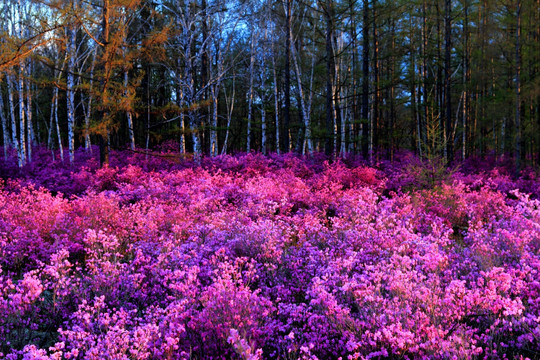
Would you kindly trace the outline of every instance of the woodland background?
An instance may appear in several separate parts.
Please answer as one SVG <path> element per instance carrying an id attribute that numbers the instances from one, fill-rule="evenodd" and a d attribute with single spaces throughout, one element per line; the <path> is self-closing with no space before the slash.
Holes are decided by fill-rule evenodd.
<path id="1" fill-rule="evenodd" d="M 524 162 L 540 164 L 540 0 L 395 0 L 266 0 L 232 1 L 215 0 L 173 1 L 123 0 L 83 1 L 22 1 L 3 0 L 0 6 L 0 109 L 4 157 L 16 156 L 19 167 L 32 161 L 32 147 L 45 145 L 64 160 L 74 162 L 75 149 L 99 143 L 101 163 L 107 163 L 109 148 L 151 149 L 167 140 L 176 140 L 180 154 L 194 153 L 196 157 L 241 151 L 319 153 L 337 156 L 360 154 L 371 163 L 384 158 L 392 160 L 397 150 L 408 149 L 423 157 L 441 157 L 447 162 L 460 161 L 470 156 L 513 157 L 518 169 Z"/>

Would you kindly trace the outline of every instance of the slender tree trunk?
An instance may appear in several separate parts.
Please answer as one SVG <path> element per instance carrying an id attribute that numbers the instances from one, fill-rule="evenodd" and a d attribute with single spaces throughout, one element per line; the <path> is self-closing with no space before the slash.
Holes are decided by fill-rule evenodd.
<path id="1" fill-rule="evenodd" d="M 24 80 L 25 72 L 25 64 L 23 59 L 19 66 L 19 70 L 17 87 L 18 95 L 19 117 L 19 121 L 20 149 L 20 156 L 22 165 L 25 165 L 27 161 L 26 154 L 26 140 L 25 131 L 26 127 L 25 108 Z"/>
<path id="2" fill-rule="evenodd" d="M 503 157 L 505 156 L 506 146 L 505 142 L 506 132 L 506 124 L 507 120 L 506 117 L 503 117 L 501 127 L 501 138 L 500 151 Z"/>
<path id="3" fill-rule="evenodd" d="M 249 78 L 248 101 L 248 107 L 247 128 L 246 151 L 249 153 L 251 150 L 251 126 L 252 120 L 253 88 L 254 68 L 255 56 L 254 51 L 255 36 L 254 29 L 252 29 L 250 49 L 250 57 Z"/>
<path id="4" fill-rule="evenodd" d="M 178 57 L 177 62 L 177 74 L 176 95 L 176 99 L 177 105 L 180 109 L 180 113 L 179 118 L 180 122 L 179 127 L 180 125 L 179 148 L 180 154 L 186 154 L 186 150 L 185 123 L 185 109 L 183 109 L 184 103 L 184 96 L 183 89 L 181 85 L 182 81 L 180 57 Z"/>
<path id="5" fill-rule="evenodd" d="M 75 143 L 75 136 L 74 132 L 75 126 L 75 78 L 74 74 L 77 57 L 76 50 L 76 30 L 74 26 L 72 26 L 67 29 L 68 41 L 67 54 L 68 58 L 67 81 L 67 111 L 68 133 L 68 138 L 69 160 L 72 165 L 74 161 Z"/>
<path id="6" fill-rule="evenodd" d="M 517 0 L 516 13 L 516 22 L 515 55 L 515 92 L 516 96 L 515 105 L 515 124 L 516 128 L 515 145 L 516 174 L 519 174 L 521 167 L 521 158 L 522 154 L 521 143 L 521 82 L 521 8 L 521 0 Z"/>
<path id="7" fill-rule="evenodd" d="M 186 147 L 185 128 L 185 115 L 183 111 L 184 110 L 180 110 L 183 112 L 180 115 L 180 145 L 180 152 L 181 154 L 185 154 L 186 152 Z"/>
<path id="8" fill-rule="evenodd" d="M 200 83 L 204 90 L 200 92 L 197 100 L 206 103 L 209 98 L 209 76 L 210 72 L 208 44 L 209 35 L 208 32 L 208 9 L 206 0 L 201 0 L 202 40 L 200 52 L 201 65 L 200 70 Z M 202 108 L 198 118 L 200 119 L 200 154 L 205 153 L 207 148 L 206 128 L 209 123 L 210 109 L 210 104 Z"/>
<path id="9" fill-rule="evenodd" d="M 32 162 L 32 147 L 34 144 L 35 140 L 33 128 L 33 95 L 31 87 L 31 83 L 28 79 L 25 84 L 26 100 L 26 106 L 25 110 L 26 114 L 27 136 L 27 158 L 28 162 Z M 29 61 L 27 68 L 27 74 L 30 75 L 32 74 L 32 65 Z"/>
<path id="10" fill-rule="evenodd" d="M 348 142 L 347 151 L 352 154 L 355 154 L 357 142 L 357 123 L 359 106 L 358 108 L 359 96 L 358 97 L 357 57 L 358 52 L 357 33 L 357 15 L 355 7 L 356 0 L 349 0 L 348 4 L 350 11 L 349 18 L 350 16 L 350 32 L 352 40 L 351 45 L 351 59 L 350 74 L 352 78 L 351 91 L 352 91 L 351 106 L 350 112 L 348 116 L 349 121 L 347 130 L 348 134 Z"/>
<path id="11" fill-rule="evenodd" d="M 333 44 L 333 0 L 327 0 L 325 12 L 326 22 L 326 66 L 327 70 L 326 79 L 326 131 L 325 152 L 329 157 L 332 153 L 333 147 L 333 137 L 334 131 L 333 127 L 335 119 L 334 98 L 334 89 L 333 78 L 335 71 Z"/>
<path id="12" fill-rule="evenodd" d="M 128 108 L 126 112 L 128 131 L 129 142 L 131 150 L 135 150 L 135 136 L 134 132 L 132 104 L 131 96 L 129 86 L 129 73 L 127 65 L 124 69 L 124 85 L 124 95 L 128 101 Z M 125 12 L 122 21 L 123 22 L 122 26 L 124 26 L 123 37 L 124 42 L 128 41 L 127 40 L 127 20 Z M 125 47 L 123 47 L 124 58 L 127 58 L 127 52 Z"/>
<path id="13" fill-rule="evenodd" d="M 362 139 L 362 150 L 364 159 L 368 159 L 368 133 L 367 129 L 368 125 L 369 109 L 369 59 L 370 55 L 369 28 L 369 4 L 368 0 L 363 0 L 363 22 L 362 35 L 363 39 L 362 70 L 362 107 L 361 111 L 362 123 L 361 125 L 363 134 Z"/>
<path id="14" fill-rule="evenodd" d="M 216 54 L 217 79 L 211 88 L 212 94 L 212 107 L 213 111 L 212 116 L 212 122 L 210 132 L 210 148 L 211 156 L 217 156 L 219 152 L 218 145 L 218 138 L 217 134 L 218 122 L 218 105 L 219 95 L 221 84 L 221 75 L 223 72 L 223 65 L 222 60 L 221 49 L 217 43 L 216 45 L 217 49 Z"/>
<path id="15" fill-rule="evenodd" d="M 274 98 L 275 120 L 275 143 L 276 153 L 279 154 L 280 152 L 280 137 L 279 114 L 279 101 L 278 82 L 275 59 L 276 55 L 274 46 L 274 42 L 272 42 L 272 61 L 273 83 Z"/>
<path id="16" fill-rule="evenodd" d="M 187 151 L 186 146 L 186 141 L 185 110 L 185 96 L 183 83 L 182 66 L 181 56 L 177 56 L 176 63 L 176 78 L 177 82 L 176 87 L 176 97 L 177 105 L 180 109 L 180 126 L 179 147 L 180 154 L 186 154 Z M 178 35 L 177 41 L 185 48 L 186 39 L 185 38 L 185 32 Z M 182 26 L 181 18 L 177 12 L 176 21 L 178 26 Z M 182 5 L 180 1 L 178 1 L 176 6 L 180 9 Z"/>
<path id="17" fill-rule="evenodd" d="M 378 148 L 379 128 L 379 101 L 380 97 L 379 74 L 379 45 L 377 24 L 376 17 L 376 0 L 374 0 L 373 3 L 373 49 L 374 53 L 373 64 L 373 69 L 374 85 L 375 89 L 373 98 L 372 113 L 370 120 L 370 146 L 369 152 L 370 164 L 373 164 L 373 152 Z"/>
<path id="18" fill-rule="evenodd" d="M 411 65 L 410 69 L 411 79 L 411 94 L 412 116 L 413 120 L 416 125 L 416 140 L 417 152 L 420 157 L 422 157 L 422 145 L 420 127 L 421 129 L 420 120 L 420 116 L 418 110 L 416 88 L 417 87 L 416 80 L 416 57 L 414 51 L 414 36 L 413 23 L 411 18 L 410 23 L 411 32 L 409 36 L 410 36 Z"/>
<path id="19" fill-rule="evenodd" d="M 151 69 L 148 63 L 145 67 L 146 69 L 145 77 L 146 79 L 145 83 L 146 91 L 146 145 L 145 143 L 146 158 L 148 157 L 148 153 L 150 144 L 150 132 L 151 110 L 151 97 L 150 93 L 151 81 L 151 74 L 150 76 Z"/>
<path id="20" fill-rule="evenodd" d="M 54 121 L 54 101 L 55 93 L 53 90 L 53 95 L 51 103 L 51 109 L 49 119 L 49 125 L 47 131 L 47 146 L 48 150 L 51 150 L 53 158 L 54 160 L 54 155 L 52 135 L 53 131 L 52 130 Z M 56 77 L 55 75 L 54 73 L 54 77 Z"/>
<path id="21" fill-rule="evenodd" d="M 212 103 L 212 128 L 210 132 L 210 154 L 213 158 L 218 155 L 218 151 L 217 132 L 216 130 L 218 125 L 218 104 L 219 88 L 219 84 L 215 84 L 215 85 L 211 87 Z"/>
<path id="22" fill-rule="evenodd" d="M 90 73 L 88 97 L 86 108 L 84 114 L 85 119 L 84 120 L 85 131 L 84 135 L 85 141 L 85 147 L 86 151 L 92 151 L 91 145 L 90 130 L 90 120 L 92 112 L 93 92 L 94 70 L 95 69 L 96 55 L 97 47 L 92 54 L 92 61 L 90 69 Z"/>
<path id="23" fill-rule="evenodd" d="M 313 85 L 314 81 L 315 59 L 315 46 L 313 41 L 311 56 L 312 56 L 310 79 L 309 92 L 308 94 L 306 111 L 307 117 L 304 117 L 305 126 L 306 130 L 304 143 L 304 147 L 307 147 L 307 152 L 311 155 L 314 150 L 314 146 L 312 137 L 311 124 L 311 112 L 313 101 Z"/>
<path id="24" fill-rule="evenodd" d="M 266 134 L 267 130 L 266 121 L 266 111 L 263 103 L 261 106 L 261 128 L 262 132 L 261 147 L 262 153 L 265 154 L 267 153 L 267 138 Z"/>
<path id="25" fill-rule="evenodd" d="M 422 106 L 423 122 L 421 118 L 419 134 L 423 144 L 427 144 L 426 128 L 427 124 L 428 114 L 428 81 L 427 58 L 428 37 L 427 22 L 427 7 L 426 0 L 424 0 L 422 7 L 422 100 L 421 102 Z"/>
<path id="26" fill-rule="evenodd" d="M 9 108 L 11 120 L 11 125 L 12 143 L 14 147 L 17 152 L 18 166 L 21 167 L 23 166 L 21 155 L 20 144 L 19 145 L 17 126 L 15 114 L 15 105 L 13 92 L 14 92 L 14 81 L 13 75 L 7 74 L 8 96 Z"/>
<path id="27" fill-rule="evenodd" d="M 395 97 L 395 62 L 396 64 L 395 56 L 396 48 L 395 44 L 396 38 L 395 34 L 396 32 L 395 23 L 392 19 L 392 28 L 391 32 L 392 44 L 392 53 L 390 59 L 391 62 L 390 67 L 390 115 L 389 130 L 390 156 L 390 160 L 393 161 L 394 157 L 394 151 L 395 147 L 394 138 L 394 125 L 396 120 Z M 414 111 L 416 114 L 416 102 L 413 106 L 414 107 Z M 416 88 L 416 84 L 414 84 L 414 88 Z M 414 69 L 412 73 L 415 73 Z"/>
<path id="28" fill-rule="evenodd" d="M 23 166 L 27 163 L 26 152 L 26 137 L 25 135 L 26 129 L 25 108 L 24 79 L 26 72 L 25 60 L 24 58 L 19 61 L 19 66 L 17 86 L 19 115 L 19 153 L 20 151 L 19 160 L 19 166 Z M 20 25 L 16 28 L 15 22 L 13 22 L 14 34 L 17 34 L 21 39 L 23 36 L 22 23 L 21 19 L 24 19 L 22 0 L 17 0 L 17 15 L 19 19 L 18 24 Z"/>
<path id="29" fill-rule="evenodd" d="M 260 83 L 263 88 L 263 92 L 260 94 L 261 102 L 261 152 L 266 155 L 268 151 L 267 139 L 268 139 L 267 129 L 266 106 L 266 102 L 267 98 L 264 86 L 266 82 L 266 58 L 268 53 L 267 49 L 268 37 L 268 27 L 266 27 L 264 31 L 263 45 L 262 49 L 262 53 L 260 57 Z"/>
<path id="30" fill-rule="evenodd" d="M 445 0 L 445 87 L 444 91 L 445 97 L 445 118 L 446 122 L 445 127 L 445 134 L 447 161 L 449 162 L 453 161 L 454 153 L 454 148 L 453 146 L 454 140 L 452 136 L 452 119 L 451 86 L 451 50 L 452 46 L 451 39 L 451 33 L 452 29 L 451 24 L 451 0 Z"/>
<path id="31" fill-rule="evenodd" d="M 287 35 L 286 38 L 285 71 L 285 97 L 284 120 L 284 124 L 283 145 L 286 152 L 290 152 L 290 109 L 291 105 L 290 92 L 291 83 L 290 76 L 290 66 L 291 48 L 290 37 Z M 290 33 L 292 24 L 291 4 L 292 0 L 285 0 L 286 4 L 286 34 Z"/>
<path id="32" fill-rule="evenodd" d="M 307 107 L 305 101 L 305 95 L 303 90 L 303 86 L 301 76 L 301 72 L 298 61 L 298 53 L 296 49 L 295 45 L 292 40 L 292 30 L 289 34 L 291 45 L 291 55 L 293 59 L 297 81 L 300 103 L 300 109 L 302 113 L 302 117 L 304 121 L 305 135 L 305 140 L 307 143 L 308 154 L 309 152 L 310 156 L 313 152 L 313 148 L 311 135 L 310 122 L 310 115 Z"/>
<path id="33" fill-rule="evenodd" d="M 129 139 L 130 148 L 131 150 L 135 150 L 135 138 L 133 122 L 133 115 L 131 110 L 127 110 L 126 114 L 127 116 L 128 133 Z M 124 80 L 125 96 L 129 96 L 128 89 L 129 81 L 128 72 L 126 69 L 124 72 Z"/>
<path id="34" fill-rule="evenodd" d="M 55 87 L 54 94 L 54 105 L 53 103 L 54 108 L 54 112 L 55 124 L 57 133 L 57 137 L 60 155 L 62 162 L 64 161 L 63 144 L 62 145 L 61 133 L 58 118 L 58 102 L 59 92 L 58 87 Z"/>
<path id="35" fill-rule="evenodd" d="M 189 108 L 188 115 L 192 134 L 193 150 L 196 160 L 199 160 L 202 151 L 201 146 L 201 129 L 198 123 L 198 117 L 197 110 L 191 108 L 195 100 L 195 92 L 194 73 L 192 59 L 192 45 L 191 25 L 192 19 L 190 2 L 186 1 L 184 8 L 185 23 L 183 25 L 183 48 L 185 64 L 184 65 L 184 74 L 185 88 L 184 93 L 185 105 Z"/>
<path id="36" fill-rule="evenodd" d="M 212 113 L 210 135 L 210 154 L 212 157 L 217 156 L 219 152 L 218 145 L 218 138 L 217 134 L 218 122 L 218 108 L 219 94 L 221 86 L 221 75 L 223 72 L 223 68 L 221 50 L 219 44 L 216 44 L 217 51 L 216 52 L 216 56 L 217 78 L 214 83 L 211 87 L 212 105 Z M 212 74 L 212 67 L 210 72 Z"/>
<path id="37" fill-rule="evenodd" d="M 0 90 L 0 116 L 2 124 L 3 140 L 4 156 L 4 158 L 7 162 L 8 158 L 8 152 L 10 144 L 8 128 L 6 115 L 4 109 L 4 102 L 2 93 Z"/>
<path id="38" fill-rule="evenodd" d="M 111 71 L 111 61 L 109 51 L 110 43 L 109 45 L 110 27 L 110 0 L 103 0 L 101 31 L 101 43 L 104 44 L 103 52 L 104 62 L 104 77 L 102 78 L 101 91 L 101 96 L 105 96 L 107 92 L 109 78 Z M 104 119 L 105 118 L 104 130 L 99 135 L 100 157 L 100 166 L 109 165 L 109 142 L 108 117 L 109 115 L 105 109 Z"/>
<path id="39" fill-rule="evenodd" d="M 447 158 L 447 148 L 446 127 L 445 118 L 442 112 L 444 108 L 444 83 L 443 78 L 444 62 L 441 66 L 442 59 L 441 50 L 443 48 L 441 24 L 441 14 L 439 2 L 435 2 L 436 17 L 437 45 L 437 61 L 436 59 L 437 69 L 436 94 L 437 107 L 436 105 L 437 116 L 439 120 L 439 125 L 440 141 L 442 142 L 443 146 L 441 154 L 446 162 Z"/>
<path id="40" fill-rule="evenodd" d="M 463 27 L 464 47 L 463 72 L 463 101 L 462 124 L 462 160 L 466 159 L 467 136 L 468 116 L 468 108 L 469 104 L 468 99 L 469 63 L 469 20 L 468 15 L 469 7 L 468 0 L 465 0 L 464 9 L 464 23 Z"/>
<path id="41" fill-rule="evenodd" d="M 227 150 L 229 136 L 232 116 L 234 108 L 235 98 L 235 84 L 236 76 L 237 75 L 233 74 L 232 85 L 232 93 L 230 99 L 227 95 L 225 91 L 225 97 L 227 108 L 227 126 L 226 133 L 224 141 L 222 148 L 221 154 L 226 154 Z M 226 92 L 226 88 L 225 86 L 225 90 Z"/>
<path id="42" fill-rule="evenodd" d="M 346 145 L 347 145 L 346 140 L 346 131 L 347 125 L 349 121 L 349 112 L 346 100 L 344 106 L 341 107 L 341 114 L 340 119 L 341 117 L 340 132 L 341 139 L 340 146 L 340 154 L 343 159 L 346 155 L 347 150 Z M 344 99 L 345 97 L 346 99 L 346 93 L 342 93 Z"/>

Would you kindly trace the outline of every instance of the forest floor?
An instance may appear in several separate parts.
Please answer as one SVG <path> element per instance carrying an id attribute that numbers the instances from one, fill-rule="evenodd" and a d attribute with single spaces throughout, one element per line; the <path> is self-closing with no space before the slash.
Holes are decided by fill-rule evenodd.
<path id="1" fill-rule="evenodd" d="M 335 359 L 406 358 L 411 359 L 540 358 L 540 176 L 532 169 L 522 171 L 520 178 L 512 177 L 512 164 L 472 159 L 458 168 L 448 169 L 435 162 L 425 163 L 409 154 L 400 154 L 394 163 L 382 162 L 371 168 L 356 158 L 329 162 L 321 154 L 307 159 L 293 155 L 243 154 L 202 159 L 199 163 L 179 158 L 170 147 L 149 155 L 126 151 L 112 152 L 110 167 L 100 168 L 96 156 L 80 151 L 73 166 L 52 158 L 49 151 L 37 150 L 32 163 L 20 171 L 12 160 L 0 162 L 0 307 L 0 359 Z"/>

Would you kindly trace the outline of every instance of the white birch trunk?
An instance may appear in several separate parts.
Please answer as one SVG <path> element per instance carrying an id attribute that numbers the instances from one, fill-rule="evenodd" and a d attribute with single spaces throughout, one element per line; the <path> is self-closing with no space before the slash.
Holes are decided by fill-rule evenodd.
<path id="1" fill-rule="evenodd" d="M 60 155 L 62 162 L 64 161 L 63 145 L 62 142 L 60 128 L 58 118 L 58 95 L 59 91 L 57 87 L 55 87 L 54 94 L 54 105 L 53 103 L 54 109 L 54 115 L 57 134 L 58 143 Z"/>
<path id="2" fill-rule="evenodd" d="M 20 61 L 19 70 L 17 86 L 18 95 L 19 117 L 19 136 L 20 148 L 19 146 L 21 163 L 23 165 L 27 164 L 26 163 L 26 142 L 25 131 L 26 127 L 25 110 L 24 82 L 25 66 L 24 61 Z"/>
<path id="3" fill-rule="evenodd" d="M 225 91 L 225 97 L 227 108 L 227 125 L 226 134 L 224 142 L 222 149 L 221 154 L 226 154 L 227 150 L 228 141 L 231 122 L 233 110 L 234 109 L 235 97 L 235 83 L 236 77 L 234 74 L 233 76 L 232 93 L 230 99 L 227 95 Z M 226 86 L 225 89 L 226 91 Z"/>
<path id="4" fill-rule="evenodd" d="M 186 149 L 185 126 L 185 118 L 184 109 L 181 108 L 183 105 L 183 93 L 179 85 L 176 88 L 176 96 L 177 104 L 180 108 L 180 117 L 179 115 L 180 125 L 179 149 L 181 155 L 186 153 Z M 180 84 L 181 79 L 179 75 L 177 76 L 179 77 L 178 82 Z M 180 64 L 178 64 L 178 69 L 180 68 Z"/>
<path id="5" fill-rule="evenodd" d="M 266 78 L 266 72 L 265 74 L 266 66 L 266 54 L 267 56 L 266 46 L 268 39 L 268 29 L 266 26 L 265 30 L 262 53 L 260 58 L 261 60 L 260 66 L 261 72 L 260 70 L 261 79 L 260 83 L 263 90 L 261 93 L 261 152 L 266 155 L 267 153 L 267 134 L 266 111 L 265 107 L 266 99 L 264 86 Z"/>
<path id="6" fill-rule="evenodd" d="M 250 74 L 249 79 L 248 102 L 248 108 L 247 131 L 247 142 L 246 151 L 249 153 L 251 150 L 251 130 L 252 114 L 253 92 L 253 80 L 254 64 L 255 56 L 254 51 L 255 33 L 252 33 L 251 39 L 250 52 L 250 65 L 249 70 Z"/>
<path id="7" fill-rule="evenodd" d="M 68 138 L 69 160 L 72 165 L 74 161 L 75 141 L 74 129 L 75 125 L 75 78 L 74 74 L 77 57 L 76 38 L 76 29 L 72 26 L 67 29 L 68 37 L 67 55 L 68 59 L 67 80 L 67 111 L 68 133 Z"/>
<path id="8" fill-rule="evenodd" d="M 33 113 L 32 109 L 33 105 L 32 91 L 30 81 L 26 81 L 26 105 L 27 129 L 27 144 L 28 152 L 27 156 L 28 162 L 32 162 L 32 147 L 35 142 L 35 136 L 33 126 Z M 31 75 L 31 63 L 27 66 L 28 75 Z"/>
<path id="9" fill-rule="evenodd" d="M 183 35 L 182 39 L 185 63 L 184 70 L 185 71 L 184 78 L 185 79 L 184 102 L 189 109 L 188 114 L 192 134 L 193 148 L 195 159 L 199 160 L 202 151 L 200 137 L 200 132 L 196 110 L 191 108 L 195 99 L 195 92 L 193 76 L 192 57 L 191 47 L 193 38 L 192 40 L 191 28 L 192 24 L 191 5 L 187 0 L 184 5 L 184 18 L 182 22 L 183 31 Z M 178 4 L 180 8 L 181 3 L 179 0 Z"/>
<path id="10" fill-rule="evenodd" d="M 20 168 L 23 165 L 21 157 L 20 145 L 18 139 L 17 123 L 16 122 L 15 112 L 14 89 L 14 81 L 13 75 L 7 73 L 8 96 L 9 108 L 11 120 L 11 125 L 12 143 L 14 147 L 17 152 L 18 164 Z"/>
<path id="11" fill-rule="evenodd" d="M 212 120 L 210 132 L 210 152 L 212 157 L 217 156 L 219 152 L 218 147 L 217 126 L 218 128 L 218 106 L 219 94 L 221 83 L 221 75 L 223 72 L 223 65 L 221 53 L 221 49 L 218 44 L 218 48 L 216 56 L 217 58 L 217 79 L 214 85 L 211 86 L 212 98 L 213 107 Z"/>
<path id="12" fill-rule="evenodd" d="M 32 67 L 31 60 L 28 60 L 28 65 L 26 66 L 25 60 L 21 60 L 25 65 L 24 71 L 21 70 L 23 75 L 27 77 L 25 84 L 26 98 L 26 106 L 24 109 L 26 116 L 26 133 L 27 137 L 26 141 L 27 145 L 27 150 L 26 159 L 28 163 L 32 161 L 32 147 L 34 140 L 34 136 L 32 118 L 32 97 L 31 84 L 29 79 L 32 73 Z M 23 2 L 19 0 L 19 3 L 23 10 L 19 10 L 21 18 L 23 15 L 27 22 L 30 23 L 32 18 L 30 16 L 31 12 L 32 2 Z M 23 28 L 19 29 L 21 34 L 24 32 L 24 38 L 31 38 L 31 29 L 29 26 L 25 26 L 23 32 Z M 25 8 L 24 5 L 28 5 L 28 8 Z"/>
<path id="13" fill-rule="evenodd" d="M 19 67 L 17 87 L 18 96 L 19 116 L 19 138 L 20 148 L 19 146 L 20 154 L 20 162 L 23 166 L 27 163 L 26 138 L 26 119 L 25 94 L 24 92 L 25 88 L 26 64 L 23 58 L 19 63 Z M 19 0 L 17 4 L 17 10 L 19 19 L 24 19 L 23 8 L 22 0 Z M 23 29 L 19 21 L 19 26 L 16 32 L 21 39 L 23 36 Z"/>
<path id="14" fill-rule="evenodd" d="M 54 105 L 54 100 L 55 94 L 53 89 L 53 97 L 51 103 L 51 109 L 50 113 L 49 124 L 47 134 L 47 148 L 52 151 L 52 130 L 54 122 L 53 123 L 54 117 L 54 108 L 53 103 Z M 53 160 L 54 158 L 54 151 L 52 152 L 53 156 Z"/>
<path id="15" fill-rule="evenodd" d="M 131 110 L 127 110 L 128 132 L 130 144 L 130 148 L 131 150 L 135 150 L 135 138 L 133 124 L 133 116 Z M 128 72 L 126 69 L 124 72 L 124 80 L 125 96 L 129 96 L 127 88 L 128 88 Z"/>
<path id="16" fill-rule="evenodd" d="M 8 130 L 7 121 L 6 115 L 4 111 L 4 102 L 3 97 L 1 91 L 0 93 L 0 114 L 2 125 L 3 138 L 4 158 L 6 161 L 8 158 L 8 151 L 10 143 Z"/>
<path id="17" fill-rule="evenodd" d="M 313 147 L 311 135 L 310 122 L 310 114 L 309 114 L 305 103 L 305 99 L 303 90 L 303 86 L 301 76 L 301 71 L 298 63 L 296 47 L 292 38 L 292 32 L 289 33 L 291 48 L 291 53 L 293 60 L 297 81 L 300 100 L 300 105 L 304 121 L 305 133 L 305 140 L 307 143 L 307 150 L 310 155 L 313 153 Z"/>

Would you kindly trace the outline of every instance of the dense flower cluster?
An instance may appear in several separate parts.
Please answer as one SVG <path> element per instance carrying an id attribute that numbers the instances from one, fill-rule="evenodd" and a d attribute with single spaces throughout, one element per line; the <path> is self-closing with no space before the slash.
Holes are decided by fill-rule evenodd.
<path id="1" fill-rule="evenodd" d="M 540 356 L 540 202 L 537 198 L 538 179 L 531 174 L 517 180 L 493 170 L 475 174 L 456 172 L 431 183 L 413 187 L 415 177 L 421 183 L 419 166 L 369 168 L 350 161 L 328 163 L 319 158 L 303 159 L 290 155 L 266 157 L 254 154 L 203 160 L 201 164 L 135 155 L 116 154 L 111 166 L 98 170 L 94 158 L 84 158 L 71 169 L 57 165 L 57 178 L 44 178 L 45 167 L 31 169 L 41 180 L 32 186 L 29 174 L 4 181 L 0 188 L 0 358 L 13 359 L 361 359 L 398 358 L 412 359 L 533 358 Z"/>

